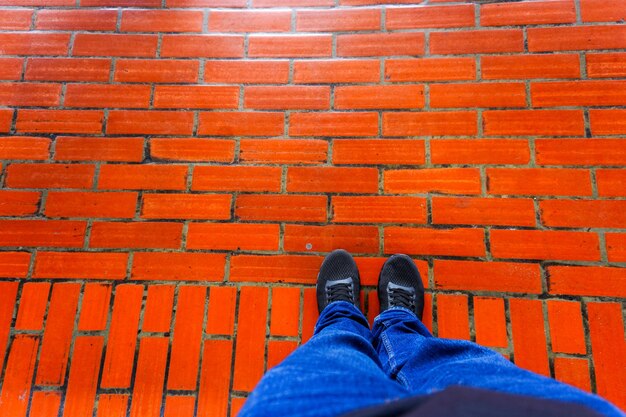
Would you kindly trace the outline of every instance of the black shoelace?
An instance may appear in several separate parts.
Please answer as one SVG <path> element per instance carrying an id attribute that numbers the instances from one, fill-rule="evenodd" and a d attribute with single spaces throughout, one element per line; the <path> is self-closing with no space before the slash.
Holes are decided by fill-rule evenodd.
<path id="1" fill-rule="evenodd" d="M 407 291 L 403 289 L 396 288 L 392 289 L 388 289 L 390 296 L 391 305 L 403 307 L 413 310 L 415 309 L 415 293 Z"/>
<path id="2" fill-rule="evenodd" d="M 348 284 L 341 283 L 337 283 L 328 287 L 326 293 L 329 302 L 340 301 L 344 301 L 353 302 L 353 296 L 352 285 Z"/>

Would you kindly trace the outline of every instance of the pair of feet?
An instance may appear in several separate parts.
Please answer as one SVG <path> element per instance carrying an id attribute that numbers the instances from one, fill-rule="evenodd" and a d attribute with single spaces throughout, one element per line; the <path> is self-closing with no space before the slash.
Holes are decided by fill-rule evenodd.
<path id="1" fill-rule="evenodd" d="M 393 307 L 402 307 L 411 311 L 420 319 L 422 318 L 424 303 L 424 289 L 420 275 L 412 259 L 406 255 L 398 254 L 390 257 L 383 266 L 380 273 L 378 283 L 378 295 L 381 312 Z M 320 313 L 330 303 L 340 301 L 348 301 L 360 309 L 360 281 L 358 268 L 352 256 L 345 250 L 339 249 L 330 253 L 325 259 L 321 266 L 317 279 L 317 295 L 318 309 Z"/>

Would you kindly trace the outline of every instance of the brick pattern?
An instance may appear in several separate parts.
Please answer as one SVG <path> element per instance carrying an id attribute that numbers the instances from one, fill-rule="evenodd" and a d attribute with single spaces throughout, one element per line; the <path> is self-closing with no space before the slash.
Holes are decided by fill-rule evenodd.
<path id="1" fill-rule="evenodd" d="M 362 273 L 364 309 L 370 321 L 377 313 L 376 278 L 386 255 L 402 251 L 413 256 L 427 287 L 425 322 L 438 336 L 468 339 L 496 349 L 521 366 L 600 394 L 626 409 L 626 374 L 623 307 L 626 296 L 626 37 L 625 1 L 566 0 L 481 3 L 435 0 L 0 0 L 0 416 L 69 416 L 235 415 L 262 374 L 311 337 L 317 314 L 313 285 L 324 254 L 340 246 L 354 253 Z"/>

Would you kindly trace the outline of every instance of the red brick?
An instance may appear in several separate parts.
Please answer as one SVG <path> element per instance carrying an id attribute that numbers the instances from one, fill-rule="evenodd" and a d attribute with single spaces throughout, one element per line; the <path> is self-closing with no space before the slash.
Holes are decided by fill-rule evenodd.
<path id="1" fill-rule="evenodd" d="M 552 351 L 560 353 L 579 354 L 583 355 L 587 353 L 580 303 L 571 301 L 557 300 L 547 300 Z"/>
<path id="2" fill-rule="evenodd" d="M 133 259 L 133 264 L 131 274 L 132 279 L 141 280 L 162 280 L 173 281 L 177 280 L 192 281 L 222 281 L 224 274 L 225 254 L 199 253 L 182 253 L 140 252 L 135 252 Z"/>
<path id="3" fill-rule="evenodd" d="M 207 61 L 205 64 L 204 79 L 206 82 L 225 83 L 261 83 L 286 84 L 289 79 L 289 61 L 283 61 L 255 60 L 253 61 Z"/>
<path id="4" fill-rule="evenodd" d="M 405 112 L 383 113 L 383 136 L 436 136 L 449 135 L 453 136 L 464 135 L 473 135 L 477 134 L 477 130 L 476 113 L 472 111 L 461 111 L 457 112 Z"/>
<path id="5" fill-rule="evenodd" d="M 38 11 L 35 23 L 35 29 L 40 30 L 54 30 L 77 31 L 115 31 L 117 22 L 117 10 L 47 10 L 43 9 Z"/>
<path id="6" fill-rule="evenodd" d="M 0 55 L 67 55 L 70 38 L 70 33 L 0 33 Z"/>
<path id="7" fill-rule="evenodd" d="M 542 222 L 545 226 L 568 227 L 582 227 L 586 228 L 590 227 L 607 228 L 623 228 L 626 223 L 626 201 L 620 200 L 609 201 L 593 200 L 546 200 L 540 202 L 540 210 Z"/>
<path id="8" fill-rule="evenodd" d="M 626 165 L 626 141 L 619 139 L 540 139 L 535 142 L 536 154 L 536 163 L 542 165 Z"/>
<path id="9" fill-rule="evenodd" d="M 137 193 L 131 192 L 62 192 L 50 191 L 48 195 L 46 202 L 45 214 L 49 217 L 74 217 L 97 218 L 131 218 L 135 216 L 137 201 Z"/>
<path id="10" fill-rule="evenodd" d="M 114 80 L 118 82 L 139 82 L 170 83 L 179 82 L 194 83 L 198 81 L 199 62 L 190 60 L 127 60 L 121 59 L 116 61 Z"/>
<path id="11" fill-rule="evenodd" d="M 580 77 L 580 61 L 578 55 L 574 54 L 534 55 L 524 55 L 488 56 L 481 56 L 481 73 L 483 79 L 523 79 L 546 78 L 576 78 Z M 496 6 L 501 4 L 493 4 Z"/>
<path id="12" fill-rule="evenodd" d="M 574 82 L 538 82 L 531 84 L 531 92 L 532 102 L 534 107 L 568 106 L 582 106 L 621 105 L 626 104 L 626 82 L 620 81 L 578 81 Z"/>
<path id="13" fill-rule="evenodd" d="M 533 168 L 524 169 L 488 168 L 486 172 L 487 176 L 489 194 L 520 195 L 535 195 L 592 196 L 590 172 L 586 170 L 567 169 Z"/>
<path id="14" fill-rule="evenodd" d="M 111 67 L 111 60 L 104 58 L 28 58 L 26 65 L 26 72 L 23 79 L 37 81 L 109 81 L 109 70 Z M 120 60 L 115 66 L 120 67 Z"/>
<path id="15" fill-rule="evenodd" d="M 30 29 L 33 12 L 33 10 L 7 9 L 9 10 L 2 10 L 2 16 L 0 16 L 0 30 L 28 30 Z"/>
<path id="16" fill-rule="evenodd" d="M 234 330 L 235 308 L 235 304 L 237 296 L 237 288 L 233 287 L 210 287 L 209 294 L 209 301 L 206 325 L 206 332 L 210 334 L 232 335 Z"/>
<path id="17" fill-rule="evenodd" d="M 589 113 L 591 128 L 591 132 L 595 135 L 609 135 L 626 134 L 626 110 L 619 109 L 621 110 L 590 110 Z"/>
<path id="18" fill-rule="evenodd" d="M 472 58 L 414 58 L 412 59 L 389 59 L 385 61 L 385 80 L 392 82 L 421 81 L 467 80 L 472 80 L 476 79 L 476 61 Z"/>
<path id="19" fill-rule="evenodd" d="M 337 83 L 360 82 L 378 82 L 380 79 L 380 64 L 378 60 L 308 60 L 302 61 L 296 60 L 294 63 L 294 72 L 293 79 L 294 83 Z"/>
<path id="20" fill-rule="evenodd" d="M 242 287 L 241 292 L 237 339 L 232 389 L 239 391 L 251 391 L 262 376 L 264 372 L 265 333 L 267 318 L 268 296 L 268 289 L 264 287 Z"/>
<path id="21" fill-rule="evenodd" d="M 200 380 L 197 409 L 198 415 L 208 415 L 212 412 L 225 417 L 228 406 L 229 389 L 231 380 L 232 348 L 233 341 L 228 340 L 205 340 L 204 342 L 202 366 Z"/>
<path id="22" fill-rule="evenodd" d="M 580 5 L 581 9 L 582 22 L 623 22 L 626 18 L 626 2 L 623 0 L 616 0 L 610 3 L 600 0 L 582 0 Z"/>
<path id="23" fill-rule="evenodd" d="M 332 167 L 289 167 L 287 175 L 287 191 L 292 192 L 334 192 L 357 193 L 377 193 L 378 189 L 378 170 L 374 168 Z"/>
<path id="24" fill-rule="evenodd" d="M 472 256 L 480 257 L 485 255 L 484 232 L 480 229 L 438 229 L 395 227 L 386 227 L 384 231 L 384 253 L 390 254 L 397 253 L 404 253 L 420 255 Z"/>
<path id="25" fill-rule="evenodd" d="M 300 300 L 300 288 L 293 288 L 273 287 L 272 292 L 270 330 L 271 335 L 284 336 L 290 336 L 297 337 L 299 330 Z"/>
<path id="26" fill-rule="evenodd" d="M 418 197 L 374 196 L 357 196 L 353 197 L 349 196 L 335 196 L 332 198 L 333 214 L 333 222 L 340 223 L 351 222 L 376 223 L 426 223 L 426 203 L 424 198 Z"/>
<path id="27" fill-rule="evenodd" d="M 15 188 L 92 188 L 95 171 L 95 166 L 91 165 L 47 164 L 11 164 L 7 169 L 7 176 L 6 183 L 8 187 Z"/>
<path id="28" fill-rule="evenodd" d="M 0 277 L 7 278 L 26 278 L 28 274 L 31 255 L 29 252 L 14 252 L 4 251 L 0 253 Z M 2 351 L 0 351 L 0 365 L 2 362 Z M 4 346 L 2 341 L 0 337 L 0 346 Z M 1 325 L 1 318 L 0 323 Z"/>
<path id="29" fill-rule="evenodd" d="M 504 4 L 505 3 L 486 4 L 482 5 L 480 11 L 480 20 L 482 26 L 498 26 L 521 25 L 572 23 L 576 22 L 576 14 L 574 0 L 558 0 L 556 1 L 540 1 Z"/>
<path id="30" fill-rule="evenodd" d="M 131 35 L 111 34 L 77 33 L 75 38 L 72 55 L 77 56 L 98 56 L 141 57 L 155 57 L 157 49 L 157 35 Z"/>
<path id="31" fill-rule="evenodd" d="M 388 170 L 384 172 L 384 192 L 393 194 L 404 193 L 408 194 L 423 193 L 466 194 L 480 194 L 481 190 L 481 184 L 480 173 L 477 168 L 436 168 L 434 169 L 416 169 Z"/>
<path id="32" fill-rule="evenodd" d="M 473 305 L 476 339 L 476 343 L 486 346 L 493 347 L 500 347 L 504 348 L 508 347 L 508 341 L 506 323 L 504 300 L 502 298 L 480 297 L 473 297 Z"/>
<path id="33" fill-rule="evenodd" d="M 384 109 L 407 108 L 420 108 L 424 107 L 424 91 L 423 86 L 413 85 L 400 85 L 396 86 L 339 86 L 335 88 L 335 96 L 334 109 Z"/>
<path id="34" fill-rule="evenodd" d="M 385 26 L 387 30 L 409 29 L 422 28 L 426 29 L 433 28 L 474 27 L 474 6 L 470 4 L 452 5 L 421 7 L 390 7 L 386 9 L 386 22 Z"/>
<path id="35" fill-rule="evenodd" d="M 456 339 L 470 340 L 469 325 L 468 304 L 467 295 L 437 294 L 437 311 L 438 337 Z"/>
<path id="36" fill-rule="evenodd" d="M 609 262 L 626 262 L 626 233 L 605 233 L 606 248 Z"/>
<path id="37" fill-rule="evenodd" d="M 462 261 L 449 260 L 434 260 L 435 287 L 444 290 L 484 291 L 510 293 L 525 293 L 538 294 L 542 292 L 541 283 L 541 272 L 538 264 L 501 262 Z M 543 324 L 539 328 L 543 334 Z"/>
<path id="38" fill-rule="evenodd" d="M 626 53 L 591 53 L 586 55 L 587 75 L 591 78 L 601 78 L 626 77 Z"/>
<path id="39" fill-rule="evenodd" d="M 284 250 L 291 252 L 329 252 L 335 249 L 343 248 L 353 253 L 378 253 L 379 237 L 378 228 L 374 226 L 343 226 L 339 225 L 317 226 L 295 225 L 286 225 L 284 231 Z"/>
<path id="40" fill-rule="evenodd" d="M 591 392 L 591 387 L 588 358 L 586 358 L 554 357 L 554 374 L 555 379 L 573 386 L 585 391 Z"/>
<path id="41" fill-rule="evenodd" d="M 483 112 L 484 131 L 486 135 L 530 135 L 551 136 L 584 135 L 584 124 L 582 111 L 578 110 L 492 110 Z"/>
<path id="42" fill-rule="evenodd" d="M 105 329 L 107 323 L 112 286 L 107 284 L 86 283 L 84 289 L 78 328 L 79 331 L 100 331 Z"/>
<path id="43" fill-rule="evenodd" d="M 166 165 L 160 164 L 140 165 L 105 164 L 100 167 L 98 186 L 99 189 L 140 189 L 163 190 L 184 190 L 186 187 L 188 166 L 184 165 Z"/>
<path id="44" fill-rule="evenodd" d="M 235 212 L 236 217 L 243 220 L 265 220 L 290 221 L 323 222 L 327 219 L 327 196 L 299 195 L 280 195 L 276 194 L 258 195 L 242 195 L 237 196 Z"/>
<path id="45" fill-rule="evenodd" d="M 278 250 L 279 242 L 279 225 L 275 224 L 265 224 L 233 223 L 229 224 L 223 223 L 190 223 L 188 227 L 187 244 L 188 249 L 242 250 L 267 250 L 274 251 Z"/>
<path id="46" fill-rule="evenodd" d="M 534 227 L 536 223 L 533 203 L 531 199 L 493 198 L 435 197 L 432 201 L 432 214 L 433 224 L 472 224 L 518 226 L 530 226 Z"/>
<path id="47" fill-rule="evenodd" d="M 524 43 L 522 31 L 518 29 L 502 29 L 500 30 L 479 30 L 447 32 L 434 32 L 430 34 L 430 53 L 435 54 L 474 54 L 491 53 L 514 52 L 523 52 L 524 48 Z M 498 42 L 493 41 L 498 38 Z"/>
<path id="48" fill-rule="evenodd" d="M 333 164 L 370 164 L 377 165 L 381 164 L 400 165 L 420 165 L 425 163 L 425 156 L 424 141 L 420 140 L 412 140 L 374 139 L 370 140 L 364 139 L 335 139 L 333 142 Z"/>
<path id="49" fill-rule="evenodd" d="M 193 113 L 185 111 L 156 111 L 152 110 L 144 111 L 128 111 L 114 110 L 109 112 L 106 130 L 106 134 L 129 134 L 184 135 L 191 135 L 193 128 Z"/>
<path id="50" fill-rule="evenodd" d="M 331 35 L 275 35 L 271 36 L 263 35 L 250 35 L 249 42 L 248 56 L 252 58 L 273 57 L 281 58 L 314 57 L 330 57 L 332 52 L 332 40 Z"/>
<path id="51" fill-rule="evenodd" d="M 276 192 L 280 191 L 282 171 L 280 167 L 258 167 L 236 166 L 199 166 L 194 168 L 192 186 L 192 190 L 223 190 L 252 191 L 272 191 Z"/>
<path id="52" fill-rule="evenodd" d="M 244 49 L 244 40 L 243 36 L 227 35 L 164 35 L 162 40 L 161 53 L 161 57 L 183 57 L 228 58 L 239 58 L 243 57 Z"/>
<path id="53" fill-rule="evenodd" d="M 616 49 L 621 49 L 626 47 L 626 26 L 621 25 L 605 25 L 601 26 L 578 26 L 566 27 L 528 28 L 528 48 L 530 52 L 564 51 L 573 50 Z"/>
<path id="54" fill-rule="evenodd" d="M 544 328 L 543 317 L 543 309 L 541 300 L 533 300 L 513 298 L 509 300 L 515 363 L 517 365 L 526 369 L 549 377 L 550 373 Z"/>
<path id="55" fill-rule="evenodd" d="M 548 266 L 548 287 L 550 294 L 580 295 L 591 296 L 620 297 L 626 296 L 626 270 L 618 267 L 586 266 L 556 266 Z"/>
<path id="56" fill-rule="evenodd" d="M 280 255 L 269 256 L 255 255 L 236 255 L 231 258 L 231 266 L 230 281 L 239 282 L 289 283 L 306 284 L 311 284 L 315 282 L 322 260 L 320 256 Z"/>
<path id="57" fill-rule="evenodd" d="M 144 139 L 140 138 L 102 138 L 61 136 L 56 138 L 54 157 L 55 161 L 100 161 L 123 162 L 139 162 L 143 160 Z"/>
<path id="58" fill-rule="evenodd" d="M 289 109 L 329 109 L 330 105 L 330 88 L 326 86 L 310 87 L 283 86 L 279 87 L 261 86 L 250 86 L 244 88 L 244 107 L 252 109 L 268 109 L 272 110 Z"/>
<path id="59" fill-rule="evenodd" d="M 425 48 L 425 40 L 424 33 L 376 33 L 374 34 L 346 34 L 337 36 L 337 56 L 342 57 L 369 57 L 407 55 L 423 55 Z"/>
<path id="60" fill-rule="evenodd" d="M 153 160 L 171 160 L 186 161 L 209 162 L 232 162 L 234 158 L 235 141 L 224 139 L 203 139 L 181 138 L 150 138 L 150 155 Z"/>
<path id="61" fill-rule="evenodd" d="M 290 31 L 291 25 L 291 12 L 286 10 L 271 11 L 249 10 L 216 10 L 211 12 L 209 19 L 209 30 L 217 32 L 285 32 Z"/>
<path id="62" fill-rule="evenodd" d="M 526 96 L 524 83 L 493 83 L 483 84 L 477 83 L 475 84 L 432 84 L 430 87 L 430 106 L 433 108 L 454 108 L 465 107 L 469 108 L 478 107 L 526 107 Z"/>
<path id="63" fill-rule="evenodd" d="M 127 417 L 127 407 L 129 398 L 129 394 L 99 394 L 97 412 L 97 417 Z M 85 0 L 83 0 L 84 4 Z"/>
<path id="64" fill-rule="evenodd" d="M 182 233 L 183 225 L 179 223 L 159 222 L 94 222 L 91 229 L 89 245 L 92 248 L 132 248 L 141 249 L 145 248 L 176 249 L 180 248 L 182 237 Z"/>
<path id="65" fill-rule="evenodd" d="M 130 416 L 135 417 L 157 417 L 161 415 L 164 382 L 167 369 L 167 362 L 169 338 L 165 337 L 145 337 L 140 340 L 136 373 L 133 386 L 133 392 L 131 398 Z"/>
<path id="66" fill-rule="evenodd" d="M 268 7 L 301 7 L 312 6 L 316 7 L 327 6 L 333 6 L 335 3 L 330 0 L 253 0 L 253 7 L 257 8 Z"/>
<path id="67" fill-rule="evenodd" d="M 282 362 L 282 361 L 298 347 L 298 343 L 294 341 L 280 340 L 270 340 L 268 343 L 268 349 L 267 368 L 268 370 Z"/>
<path id="68" fill-rule="evenodd" d="M 126 32 L 201 32 L 203 21 L 203 11 L 198 11 L 166 10 L 123 10 L 121 18 L 121 31 Z"/>
<path id="69" fill-rule="evenodd" d="M 44 316 L 46 312 L 50 287 L 50 283 L 34 283 L 31 282 L 23 284 L 21 292 L 18 312 L 14 326 L 15 329 L 26 330 L 32 330 L 41 331 L 43 328 Z"/>
<path id="70" fill-rule="evenodd" d="M 237 8 L 246 7 L 246 2 L 242 0 L 167 0 L 167 6 L 170 7 L 233 7 Z M 155 6 L 160 7 L 161 3 Z"/>
<path id="71" fill-rule="evenodd" d="M 317 164 L 326 162 L 327 158 L 328 143 L 324 140 L 316 139 L 291 139 L 287 140 L 279 139 L 274 140 L 268 139 L 242 139 L 240 142 L 240 161 L 254 163 L 266 163 L 307 164 Z"/>
<path id="72" fill-rule="evenodd" d="M 82 252 L 43 252 L 39 251 L 36 257 L 35 268 L 33 274 L 33 278 L 86 279 L 104 279 L 109 280 L 124 279 L 126 275 L 127 261 L 128 257 L 128 253 L 104 253 Z"/>
<path id="73" fill-rule="evenodd" d="M 622 388 L 626 383 L 626 376 L 623 371 L 626 367 L 626 344 L 624 344 L 624 325 L 620 303 L 589 303 L 587 307 L 588 311 L 590 335 L 597 393 L 621 408 L 626 407 L 626 398 Z"/>
<path id="74" fill-rule="evenodd" d="M 87 223 L 76 221 L 40 220 L 2 220 L 0 223 L 0 245 L 4 246 L 35 247 L 82 247 Z"/>
<path id="75" fill-rule="evenodd" d="M 171 321 L 173 309 L 174 295 L 175 287 L 172 285 L 148 285 L 147 299 L 142 324 L 142 332 L 160 332 L 164 333 L 170 331 Z"/>
<path id="76" fill-rule="evenodd" d="M 114 108 L 146 108 L 149 106 L 151 91 L 150 86 L 144 85 L 105 85 L 95 84 L 91 85 L 87 84 L 67 84 L 66 89 L 64 105 L 68 107 Z"/>
<path id="77" fill-rule="evenodd" d="M 600 260 L 600 254 L 598 237 L 595 233 L 581 232 L 534 230 L 499 230 L 493 229 L 490 233 L 491 254 L 496 258 L 527 259 L 538 259 L 571 260 L 578 261 L 586 260 L 591 261 Z"/>
<path id="78" fill-rule="evenodd" d="M 313 335 L 315 325 L 319 316 L 316 299 L 316 290 L 313 288 L 304 288 L 303 305 L 303 311 L 301 339 L 303 344 L 304 343 L 309 340 Z"/>
<path id="79" fill-rule="evenodd" d="M 102 110 L 39 110 L 19 109 L 18 114 L 16 128 L 17 132 L 48 133 L 63 134 L 61 133 L 98 134 L 102 133 L 102 125 L 104 114 Z"/>
<path id="80" fill-rule="evenodd" d="M 234 86 L 156 86 L 155 90 L 154 103 L 155 108 L 182 108 L 221 109 L 237 109 L 239 100 L 239 88 Z"/>
<path id="81" fill-rule="evenodd" d="M 7 106 L 22 106 L 55 107 L 60 104 L 61 85 L 57 84 L 31 83 L 22 83 L 4 83 L 0 84 L 0 105 Z"/>
<path id="82" fill-rule="evenodd" d="M 208 219 L 221 220 L 230 219 L 231 195 L 215 194 L 194 195 L 188 194 L 144 194 L 141 214 L 141 218 L 171 219 Z"/>
<path id="83" fill-rule="evenodd" d="M 164 417 L 193 417 L 195 413 L 195 409 L 196 397 L 187 395 L 167 395 L 166 397 L 164 413 Z"/>
<path id="84" fill-rule="evenodd" d="M 345 9 L 341 10 L 335 9 L 328 10 L 298 10 L 296 13 L 296 30 L 307 32 L 331 32 L 350 31 L 373 30 L 380 30 L 381 26 L 381 9 Z"/>
<path id="85" fill-rule="evenodd" d="M 229 136 L 278 136 L 284 134 L 284 114 L 275 112 L 208 112 L 199 114 L 199 122 L 198 135 Z"/>
<path id="86" fill-rule="evenodd" d="M 205 310 L 205 304 L 207 293 L 205 286 L 180 286 L 178 290 L 177 305 L 172 346 L 170 357 L 167 387 L 170 390 L 195 390 L 199 369 L 199 365 Z"/>
<path id="87" fill-rule="evenodd" d="M 116 286 L 112 317 L 110 323 L 108 340 L 100 386 L 102 388 L 129 388 L 133 369 L 135 350 L 144 289 L 142 285 L 122 284 Z"/>
<path id="88" fill-rule="evenodd" d="M 76 4 L 72 1 L 66 0 L 31 0 L 0 0 L 0 5 L 7 6 L 46 6 L 50 7 L 55 6 L 73 6 Z"/>
<path id="89" fill-rule="evenodd" d="M 16 81 L 21 79 L 23 64 L 24 60 L 21 58 L 0 58 L 0 80 L 12 80 Z M 30 78 L 24 78 L 28 80 Z"/>
<path id="90" fill-rule="evenodd" d="M 370 112 L 351 112 L 349 113 L 291 113 L 290 118 L 289 135 L 294 136 L 375 136 L 378 132 L 378 114 Z"/>
<path id="91" fill-rule="evenodd" d="M 56 391 L 33 391 L 29 415 L 34 416 L 57 416 L 59 411 L 61 400 L 61 393 Z"/>
<path id="92" fill-rule="evenodd" d="M 470 164 L 474 165 L 483 164 L 527 164 L 530 159 L 529 145 L 527 140 L 504 139 L 471 139 L 467 140 L 463 139 L 438 139 L 430 142 L 431 162 L 435 164 Z"/>
<path id="93" fill-rule="evenodd" d="M 16 304 L 16 298 L 19 282 L 0 282 L 0 289 L 3 295 L 0 299 L 0 366 L 4 366 L 5 354 L 9 352 L 6 350 L 13 319 L 13 314 Z"/>
<path id="94" fill-rule="evenodd" d="M 2 403 L 3 411 L 7 415 L 18 417 L 25 417 L 28 405 L 29 395 L 31 389 L 32 379 L 37 359 L 37 351 L 39 343 L 39 337 L 31 335 L 21 335 L 17 334 L 14 338 L 6 366 L 5 375 L 3 379 L 2 391 L 0 393 L 0 403 Z"/>
<path id="95" fill-rule="evenodd" d="M 57 386 L 64 385 L 66 369 L 69 356 L 80 291 L 80 284 L 61 283 L 53 286 L 49 309 L 47 316 L 35 382 L 39 385 L 52 385 Z M 42 252 L 37 255 L 41 256 Z"/>
<path id="96" fill-rule="evenodd" d="M 101 361 L 102 353 L 104 342 L 104 337 L 100 336 L 80 336 L 75 339 L 64 405 L 64 415 L 88 415 L 93 413 Z"/>
<path id="97" fill-rule="evenodd" d="M 35 214 L 39 209 L 39 203 L 41 194 L 37 192 L 25 191 L 16 191 L 0 190 L 0 216 L 22 216 Z"/>

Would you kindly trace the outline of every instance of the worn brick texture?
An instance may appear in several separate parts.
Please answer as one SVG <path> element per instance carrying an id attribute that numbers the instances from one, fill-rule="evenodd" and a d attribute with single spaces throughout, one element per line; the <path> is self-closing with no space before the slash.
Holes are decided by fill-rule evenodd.
<path id="1" fill-rule="evenodd" d="M 599 394 L 626 409 L 626 346 L 624 336 L 626 277 L 626 29 L 626 0 L 549 0 L 508 2 L 417 0 L 0 0 L 0 417 L 234 416 L 264 372 L 310 338 L 317 315 L 314 288 L 317 270 L 325 254 L 338 247 L 353 252 L 362 272 L 364 312 L 371 321 L 379 310 L 375 287 L 379 269 L 387 255 L 400 252 L 413 256 L 428 289 L 425 322 L 436 336 L 471 340 L 493 348 L 520 366 Z"/>

